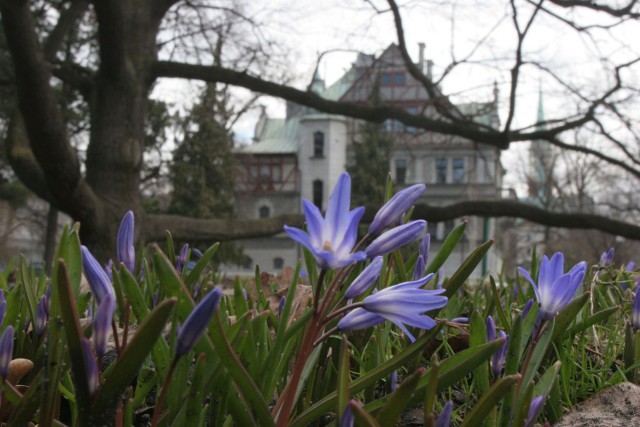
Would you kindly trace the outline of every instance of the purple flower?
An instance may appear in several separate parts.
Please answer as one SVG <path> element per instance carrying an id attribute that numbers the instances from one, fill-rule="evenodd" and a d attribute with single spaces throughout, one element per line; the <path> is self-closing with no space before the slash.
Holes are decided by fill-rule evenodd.
<path id="1" fill-rule="evenodd" d="M 110 281 L 105 271 L 91 253 L 84 245 L 81 247 L 84 272 L 92 292 L 99 305 L 108 295 L 114 296 L 114 292 Z"/>
<path id="2" fill-rule="evenodd" d="M 441 413 L 439 415 L 436 420 L 435 427 L 449 427 L 453 407 L 453 403 L 450 399 L 444 406 Z"/>
<path id="3" fill-rule="evenodd" d="M 355 418 L 353 414 L 351 409 L 351 405 L 358 405 L 357 401 L 351 400 L 347 405 L 340 419 L 339 423 L 339 427 L 352 427 L 354 426 Z"/>
<path id="4" fill-rule="evenodd" d="M 116 306 L 115 303 L 115 298 L 113 295 L 109 295 L 100 302 L 92 321 L 94 347 L 98 357 L 102 357 L 107 352 L 107 342 Z"/>
<path id="5" fill-rule="evenodd" d="M 43 295 L 40 299 L 37 305 L 37 314 L 36 318 L 35 327 L 36 336 L 40 337 L 44 331 L 47 322 L 48 316 L 47 311 L 47 298 Z"/>
<path id="6" fill-rule="evenodd" d="M 366 253 L 360 252 L 351 253 L 356 242 L 359 222 L 364 212 L 364 208 L 360 207 L 350 211 L 351 180 L 347 173 L 342 173 L 329 199 L 328 207 L 324 219 L 318 208 L 307 200 L 303 200 L 303 206 L 308 232 L 292 227 L 284 226 L 285 231 L 291 238 L 304 246 L 312 253 L 318 264 L 323 269 L 335 269 L 344 267 L 366 258 Z"/>
<path id="7" fill-rule="evenodd" d="M 426 221 L 422 220 L 416 220 L 389 230 L 381 235 L 368 245 L 365 251 L 369 259 L 379 255 L 384 255 L 397 249 L 422 237 L 426 230 Z"/>
<path id="8" fill-rule="evenodd" d="M 373 235 L 377 234 L 398 220 L 415 202 L 422 194 L 425 190 L 425 184 L 415 184 L 398 192 L 386 203 L 379 209 L 369 227 L 369 233 Z"/>
<path id="9" fill-rule="evenodd" d="M 134 215 L 132 211 L 128 211 L 124 216 L 121 222 L 118 232 L 116 242 L 116 249 L 118 261 L 124 264 L 127 269 L 132 273 L 134 272 L 135 264 L 134 232 Z"/>
<path id="10" fill-rule="evenodd" d="M 629 261 L 625 266 L 625 271 L 632 272 L 635 270 L 636 265 L 634 261 Z"/>
<path id="11" fill-rule="evenodd" d="M 560 310 L 566 306 L 573 298 L 585 275 L 587 266 L 585 261 L 576 264 L 568 273 L 564 273 L 564 257 L 562 253 L 558 252 L 551 257 L 550 261 L 545 255 L 540 266 L 538 277 L 538 284 L 535 283 L 527 271 L 520 267 L 517 270 L 528 280 L 533 287 L 536 297 L 540 306 L 540 315 L 542 320 L 549 320 L 556 316 Z"/>
<path id="12" fill-rule="evenodd" d="M 540 395 L 532 399 L 530 406 L 525 424 L 525 427 L 533 426 L 534 422 L 542 408 L 542 405 L 544 401 L 544 395 Z"/>
<path id="13" fill-rule="evenodd" d="M 4 298 L 2 298 L 0 304 L 0 327 L 2 326 L 6 314 L 7 302 Z"/>
<path id="14" fill-rule="evenodd" d="M 286 296 L 282 296 L 279 302 L 278 309 L 278 317 L 281 318 L 285 306 L 286 300 Z"/>
<path id="15" fill-rule="evenodd" d="M 180 274 L 182 274 L 183 269 L 185 265 L 187 262 L 187 258 L 189 251 L 189 246 L 188 244 L 184 244 L 176 261 L 176 271 Z"/>
<path id="16" fill-rule="evenodd" d="M 380 274 L 383 262 L 383 258 L 379 256 L 372 260 L 372 261 L 353 281 L 345 293 L 345 298 L 349 299 L 353 299 L 358 297 L 368 290 L 376 281 Z"/>
<path id="17" fill-rule="evenodd" d="M 419 248 L 419 255 L 423 257 L 425 263 L 426 263 L 429 257 L 430 251 L 430 233 L 427 233 L 421 242 Z"/>
<path id="18" fill-rule="evenodd" d="M 486 337 L 487 341 L 492 341 L 496 339 L 496 327 L 495 322 L 490 314 L 487 318 L 486 323 Z"/>
<path id="19" fill-rule="evenodd" d="M 522 311 L 522 319 L 526 318 L 527 315 L 533 306 L 534 301 L 532 300 L 534 299 L 529 299 L 525 304 Z"/>
<path id="20" fill-rule="evenodd" d="M 187 354 L 195 345 L 204 333 L 218 305 L 222 292 L 222 288 L 215 288 L 207 294 L 186 319 L 179 332 L 176 341 L 176 345 L 175 352 L 176 356 L 181 356 Z"/>
<path id="21" fill-rule="evenodd" d="M 112 284 L 113 281 L 113 269 L 112 271 L 113 265 L 113 260 L 111 259 L 109 259 L 104 269 L 106 274 Z"/>
<path id="22" fill-rule="evenodd" d="M 633 304 L 632 309 L 632 323 L 635 329 L 640 329 L 640 285 L 638 285 L 636 289 L 636 293 Z"/>
<path id="23" fill-rule="evenodd" d="M 504 367 L 506 359 L 506 355 L 508 347 L 508 338 L 507 334 L 503 331 L 499 331 L 498 338 L 505 338 L 504 342 L 500 348 L 493 355 L 490 363 L 494 377 L 498 377 L 501 373 Z"/>
<path id="24" fill-rule="evenodd" d="M 469 318 L 467 317 L 457 317 L 450 320 L 450 321 L 454 323 L 467 324 L 469 323 Z"/>
<path id="25" fill-rule="evenodd" d="M 615 251 L 614 247 L 612 247 L 607 251 L 602 253 L 600 258 L 599 265 L 600 267 L 604 268 L 609 266 L 613 264 L 613 259 Z"/>
<path id="26" fill-rule="evenodd" d="M 389 382 L 390 387 L 390 391 L 393 392 L 397 389 L 398 383 L 398 375 L 397 370 L 393 370 L 390 375 Z"/>
<path id="27" fill-rule="evenodd" d="M 411 341 L 415 341 L 415 337 L 409 332 L 405 325 L 426 329 L 432 329 L 437 323 L 431 318 L 423 313 L 444 307 L 447 303 L 447 297 L 440 296 L 445 290 L 425 290 L 419 288 L 433 277 L 432 273 L 419 280 L 403 283 L 383 289 L 376 293 L 368 296 L 360 303 L 361 307 L 356 308 L 344 316 L 337 325 L 339 330 L 348 331 L 369 327 L 388 319 L 404 331 Z"/>
<path id="28" fill-rule="evenodd" d="M 422 255 L 419 255 L 417 259 L 414 267 L 413 276 L 413 280 L 417 280 L 418 278 L 423 277 L 425 272 L 426 266 L 425 261 Z"/>
<path id="29" fill-rule="evenodd" d="M 8 326 L 5 330 L 0 337 L 0 377 L 1 377 L 6 379 L 9 373 L 9 369 L 11 360 L 13 355 L 14 337 L 14 331 L 13 326 Z"/>
<path id="30" fill-rule="evenodd" d="M 94 356 L 90 348 L 90 344 L 88 340 L 84 337 L 81 338 L 82 353 L 85 366 L 85 371 L 87 378 L 89 391 L 92 396 L 98 390 L 99 382 L 99 374 L 97 364 Z"/>

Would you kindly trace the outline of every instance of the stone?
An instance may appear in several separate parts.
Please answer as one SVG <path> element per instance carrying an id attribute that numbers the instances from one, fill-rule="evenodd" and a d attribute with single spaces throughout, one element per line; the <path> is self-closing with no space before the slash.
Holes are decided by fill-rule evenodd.
<path id="1" fill-rule="evenodd" d="M 628 382 L 624 382 L 610 387 L 602 391 L 585 401 L 574 406 L 569 413 L 562 417 L 553 427 L 591 426 L 624 427 L 640 426 L 640 386 Z"/>

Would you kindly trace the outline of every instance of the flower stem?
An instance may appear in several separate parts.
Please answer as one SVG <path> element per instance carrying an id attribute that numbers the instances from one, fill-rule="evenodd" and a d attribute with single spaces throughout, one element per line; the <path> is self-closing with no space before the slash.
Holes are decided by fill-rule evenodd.
<path id="1" fill-rule="evenodd" d="M 314 311 L 317 312 L 320 298 L 321 297 L 322 287 L 327 270 L 325 269 L 321 269 L 316 284 L 316 286 L 314 298 Z"/>
<path id="2" fill-rule="evenodd" d="M 160 420 L 162 409 L 163 403 L 167 393 L 170 381 L 178 362 L 179 358 L 177 355 L 173 360 L 166 377 L 163 383 L 161 392 L 155 404 L 155 405 L 151 422 L 151 427 L 156 427 Z"/>

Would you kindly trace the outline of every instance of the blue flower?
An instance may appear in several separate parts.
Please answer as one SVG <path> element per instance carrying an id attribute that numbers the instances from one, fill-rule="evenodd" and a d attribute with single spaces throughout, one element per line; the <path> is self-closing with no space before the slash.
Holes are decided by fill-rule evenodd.
<path id="1" fill-rule="evenodd" d="M 450 421 L 453 407 L 453 403 L 450 399 L 444 406 L 435 423 L 435 427 L 447 427 L 450 425 Z"/>
<path id="2" fill-rule="evenodd" d="M 100 302 L 92 321 L 94 346 L 97 356 L 101 357 L 106 353 L 108 337 L 116 307 L 115 297 L 113 295 L 109 295 Z"/>
<path id="3" fill-rule="evenodd" d="M 586 273 L 587 265 L 584 261 L 577 264 L 567 273 L 564 273 L 564 257 L 562 253 L 558 252 L 551 257 L 550 261 L 545 255 L 540 266 L 537 285 L 526 270 L 520 267 L 517 268 L 523 276 L 529 281 L 533 288 L 540 307 L 540 315 L 542 320 L 549 320 L 555 317 L 562 308 L 563 308 L 572 300 Z"/>
<path id="4" fill-rule="evenodd" d="M 640 329 L 640 284 L 638 284 L 634 301 L 632 308 L 632 323 L 635 329 Z"/>
<path id="5" fill-rule="evenodd" d="M 602 253 L 600 258 L 599 265 L 600 267 L 604 268 L 612 265 L 615 251 L 614 247 L 611 247 L 609 250 Z"/>
<path id="6" fill-rule="evenodd" d="M 419 255 L 417 259 L 414 267 L 413 276 L 413 280 L 416 280 L 424 275 L 426 268 L 425 260 L 424 259 L 422 255 Z"/>
<path id="7" fill-rule="evenodd" d="M 416 281 L 407 282 L 385 288 L 374 294 L 370 295 L 363 300 L 360 307 L 354 309 L 344 316 L 337 325 L 339 330 L 347 331 L 365 328 L 378 324 L 385 320 L 391 321 L 404 331 L 411 341 L 415 341 L 415 337 L 409 332 L 405 325 L 426 329 L 430 329 L 436 326 L 436 321 L 423 313 L 444 307 L 448 300 L 446 296 L 439 296 L 446 290 L 425 290 L 419 288 L 434 277 L 430 274 Z"/>
<path id="8" fill-rule="evenodd" d="M 134 232 L 134 215 L 132 211 L 128 211 L 124 216 L 122 220 L 117 234 L 116 245 L 117 257 L 120 262 L 124 264 L 127 269 L 132 273 L 134 272 L 135 264 Z"/>
<path id="9" fill-rule="evenodd" d="M 345 293 L 345 298 L 349 299 L 353 299 L 358 297 L 368 290 L 376 281 L 380 274 L 383 262 L 383 257 L 378 256 L 355 278 Z"/>
<path id="10" fill-rule="evenodd" d="M 85 337 L 81 337 L 81 342 L 82 352 L 88 384 L 88 388 L 91 395 L 94 395 L 98 389 L 99 385 L 99 373 L 97 363 L 91 350 L 89 341 Z"/>
<path id="11" fill-rule="evenodd" d="M 109 295 L 114 295 L 114 291 L 108 276 L 105 271 L 91 253 L 84 245 L 81 247 L 83 266 L 85 274 L 93 295 L 99 304 Z"/>
<path id="12" fill-rule="evenodd" d="M 180 330 L 177 337 L 175 351 L 176 356 L 181 356 L 188 353 L 195 345 L 204 333 L 218 305 L 222 292 L 222 288 L 215 288 L 206 295 L 203 299 L 194 309 L 185 321 Z"/>
<path id="13" fill-rule="evenodd" d="M 540 395 L 532 399 L 525 424 L 525 427 L 529 427 L 534 425 L 534 420 L 538 417 L 539 413 L 542 408 L 542 405 L 544 401 L 544 395 Z"/>
<path id="14" fill-rule="evenodd" d="M 360 207 L 350 211 L 351 180 L 347 173 L 342 173 L 329 199 L 328 207 L 324 219 L 318 208 L 307 200 L 303 200 L 303 206 L 308 232 L 292 227 L 285 226 L 284 229 L 291 238 L 306 247 L 313 255 L 320 267 L 324 269 L 335 269 L 344 267 L 366 258 L 366 254 L 362 252 L 351 253 L 356 242 L 359 222 L 364 212 L 364 208 Z"/>
<path id="15" fill-rule="evenodd" d="M 4 378 L 6 379 L 9 373 L 9 369 L 11 360 L 13 355 L 14 339 L 14 331 L 13 326 L 8 326 L 5 330 L 0 337 L 0 377 Z"/>
<path id="16" fill-rule="evenodd" d="M 399 220 L 402 215 L 409 209 L 422 194 L 425 190 L 425 184 L 416 184 L 398 192 L 386 203 L 379 209 L 369 227 L 369 233 L 373 235 L 377 234 L 387 227 Z"/>
<path id="17" fill-rule="evenodd" d="M 383 255 L 391 252 L 416 240 L 422 237 L 426 230 L 426 221 L 422 220 L 415 220 L 386 231 L 372 242 L 369 245 L 365 250 L 368 257 L 372 258 L 379 255 Z"/>

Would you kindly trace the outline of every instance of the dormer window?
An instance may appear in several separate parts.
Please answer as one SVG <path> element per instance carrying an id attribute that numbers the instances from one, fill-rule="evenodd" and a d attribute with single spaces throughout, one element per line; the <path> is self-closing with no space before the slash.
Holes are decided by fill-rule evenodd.
<path id="1" fill-rule="evenodd" d="M 323 157 L 324 155 L 324 134 L 325 133 L 318 131 L 313 134 L 313 157 Z"/>

